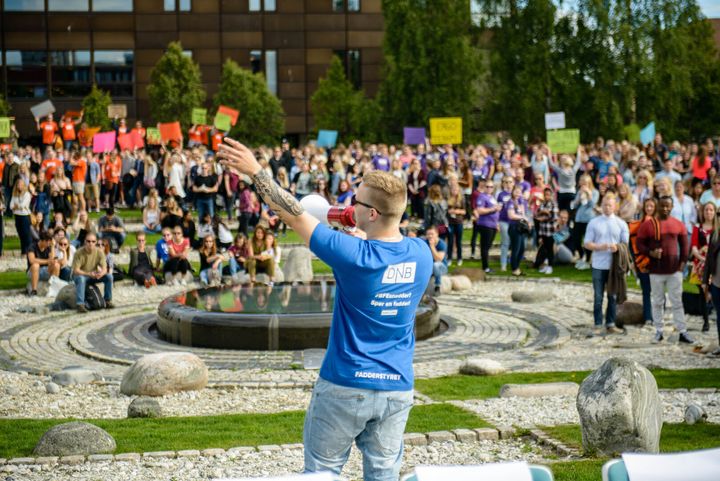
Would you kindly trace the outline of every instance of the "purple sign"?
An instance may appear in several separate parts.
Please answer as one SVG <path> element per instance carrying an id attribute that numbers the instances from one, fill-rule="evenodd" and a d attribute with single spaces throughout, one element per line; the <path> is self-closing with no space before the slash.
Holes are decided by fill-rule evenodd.
<path id="1" fill-rule="evenodd" d="M 404 127 L 404 144 L 409 145 L 414 145 L 425 144 L 426 134 L 425 128 L 411 127 Z"/>

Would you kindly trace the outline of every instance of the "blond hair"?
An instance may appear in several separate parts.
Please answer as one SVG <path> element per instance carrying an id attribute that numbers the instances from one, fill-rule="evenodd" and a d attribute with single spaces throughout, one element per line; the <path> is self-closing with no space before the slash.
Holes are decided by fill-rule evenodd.
<path id="1" fill-rule="evenodd" d="M 373 205 L 378 208 L 382 215 L 395 220 L 400 219 L 407 206 L 407 186 L 401 179 L 387 172 L 374 170 L 363 175 L 362 184 L 368 188 Z"/>

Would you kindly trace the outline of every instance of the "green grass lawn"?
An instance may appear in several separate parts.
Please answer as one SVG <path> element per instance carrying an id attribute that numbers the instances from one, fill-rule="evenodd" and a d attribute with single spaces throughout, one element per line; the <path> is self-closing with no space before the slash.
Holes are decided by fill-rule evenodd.
<path id="1" fill-rule="evenodd" d="M 272 414 L 245 414 L 218 416 L 188 417 L 174 417 L 154 419 L 108 419 L 87 421 L 104 429 L 113 436 L 117 444 L 116 453 L 190 449 L 223 448 L 269 444 L 295 443 L 302 442 L 303 410 Z M 489 426 L 484 420 L 455 406 L 443 405 L 415 406 L 411 411 L 405 432 L 426 432 L 462 428 L 476 428 Z M 30 419 L 0 419 L 0 457 L 9 458 L 31 455 L 34 446 L 45 431 L 54 425 L 69 421 L 65 419 L 34 420 Z"/>
<path id="2" fill-rule="evenodd" d="M 535 383 L 569 381 L 581 383 L 590 371 L 571 371 L 567 372 L 516 373 L 493 376 L 478 376 L 456 375 L 430 379 L 415 379 L 415 389 L 437 401 L 476 399 L 483 399 L 498 396 L 501 387 L 505 384 L 512 384 Z M 720 369 L 693 369 L 689 370 L 652 370 L 659 388 L 669 388 L 720 387 Z"/>
<path id="3" fill-rule="evenodd" d="M 720 447 L 720 424 L 699 424 L 693 425 L 668 423 L 664 423 L 660 440 L 660 452 L 672 452 L 704 449 Z M 581 449 L 582 445 L 581 429 L 579 425 L 561 425 L 549 427 L 541 427 L 547 434 L 569 446 Z"/>

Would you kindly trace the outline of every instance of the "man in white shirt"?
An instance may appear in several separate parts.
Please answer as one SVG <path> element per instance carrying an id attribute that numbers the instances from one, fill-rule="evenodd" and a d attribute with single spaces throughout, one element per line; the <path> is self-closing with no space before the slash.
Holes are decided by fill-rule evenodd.
<path id="1" fill-rule="evenodd" d="M 615 215 L 617 201 L 614 194 L 608 192 L 602 200 L 602 215 L 594 218 L 588 224 L 584 239 L 584 245 L 586 249 L 593 251 L 592 260 L 592 278 L 594 293 L 594 303 L 593 307 L 594 327 L 593 333 L 597 335 L 602 333 L 602 306 L 605 289 L 607 284 L 613 255 L 618 249 L 618 244 L 629 242 L 629 232 L 627 224 Z M 615 327 L 616 309 L 616 297 L 608 294 L 608 303 L 606 313 L 606 321 L 605 325 L 607 333 L 614 333 L 621 332 Z"/>
<path id="2" fill-rule="evenodd" d="M 716 174 L 712 179 L 711 185 L 711 189 L 706 190 L 702 195 L 700 199 L 700 205 L 704 205 L 708 202 L 712 202 L 717 206 L 715 207 L 720 207 L 720 174 Z"/>

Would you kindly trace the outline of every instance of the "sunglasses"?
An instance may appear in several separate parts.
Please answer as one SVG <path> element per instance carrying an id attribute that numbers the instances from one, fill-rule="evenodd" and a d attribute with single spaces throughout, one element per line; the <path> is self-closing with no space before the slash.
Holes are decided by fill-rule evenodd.
<path id="1" fill-rule="evenodd" d="M 370 209 L 374 209 L 378 214 L 378 215 L 382 215 L 382 213 L 376 208 L 371 205 L 358 200 L 354 194 L 351 199 L 351 205 L 354 206 L 358 204 Z"/>

